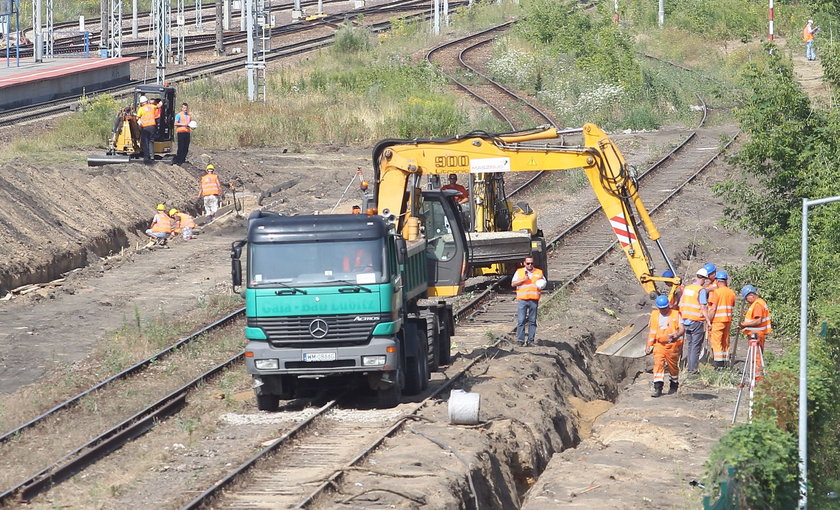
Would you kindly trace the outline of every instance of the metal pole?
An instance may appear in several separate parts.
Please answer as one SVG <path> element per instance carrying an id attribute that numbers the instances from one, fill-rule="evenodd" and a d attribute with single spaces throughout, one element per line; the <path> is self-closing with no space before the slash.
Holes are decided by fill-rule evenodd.
<path id="1" fill-rule="evenodd" d="M 774 41 L 774 0 L 769 0 L 769 39 L 771 42 Z"/>
<path id="2" fill-rule="evenodd" d="M 664 26 L 665 15 L 664 12 L 664 0 L 659 0 L 658 5 L 658 24 L 660 28 Z"/>
<path id="3" fill-rule="evenodd" d="M 433 24 L 432 31 L 434 35 L 440 35 L 440 0 L 434 0 L 433 5 Z"/>
<path id="4" fill-rule="evenodd" d="M 800 366 L 799 397 L 798 448 L 799 446 L 800 493 L 799 510 L 807 510 L 807 411 L 807 324 L 808 284 L 807 280 L 808 252 L 807 238 L 808 232 L 808 207 L 833 202 L 840 201 L 840 196 L 836 196 L 822 199 L 810 200 L 803 198 L 802 215 L 801 260 L 800 316 L 800 353 L 799 362 Z"/>
<path id="5" fill-rule="evenodd" d="M 132 29 L 132 37 L 136 39 L 138 36 L 138 0 L 132 0 L 132 21 L 131 25 Z"/>
<path id="6" fill-rule="evenodd" d="M 256 100 L 255 73 L 254 51 L 255 53 L 254 38 L 253 0 L 245 0 L 244 6 L 244 16 L 246 17 L 247 35 L 247 61 L 246 65 L 248 93 L 248 100 L 252 102 Z"/>
<path id="7" fill-rule="evenodd" d="M 33 50 L 34 62 L 43 62 L 43 45 L 42 22 L 42 5 L 41 0 L 35 0 L 33 7 L 33 23 L 34 33 Z"/>
<path id="8" fill-rule="evenodd" d="M 800 475 L 800 491 L 799 510 L 807 510 L 807 303 L 808 296 L 807 279 L 808 247 L 807 243 L 808 223 L 808 211 L 809 201 L 804 198 L 802 209 L 801 258 L 800 318 L 800 355 L 799 408 L 799 433 L 798 444 L 800 461 L 799 465 Z"/>

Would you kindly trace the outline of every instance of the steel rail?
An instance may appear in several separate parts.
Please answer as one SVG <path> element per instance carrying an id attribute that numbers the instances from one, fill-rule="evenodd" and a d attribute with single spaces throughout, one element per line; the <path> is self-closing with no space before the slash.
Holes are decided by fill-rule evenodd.
<path id="1" fill-rule="evenodd" d="M 212 368 L 126 420 L 74 450 L 13 488 L 8 490 L 0 495 L 0 506 L 17 497 L 23 500 L 28 500 L 58 484 L 113 452 L 129 441 L 147 432 L 162 418 L 168 417 L 181 409 L 186 400 L 187 393 L 200 384 L 243 358 L 244 351 Z"/>
<path id="2" fill-rule="evenodd" d="M 117 381 L 124 379 L 137 373 L 154 363 L 170 355 L 204 334 L 224 326 L 235 319 L 244 315 L 244 306 L 211 323 L 180 339 L 175 343 L 153 355 L 118 373 L 102 381 L 90 388 L 56 405 L 38 416 L 0 436 L 0 445 L 24 431 L 40 423 L 47 418 L 60 411 L 65 410 L 76 404 L 83 398 Z"/>
<path id="3" fill-rule="evenodd" d="M 80 103 L 76 95 L 43 102 L 18 108 L 5 110 L 0 117 L 0 127 L 36 120 L 44 117 L 69 113 Z M 242 71 L 247 55 L 240 55 L 223 60 L 182 69 L 169 74 L 170 82 L 186 81 L 204 76 Z M 266 61 L 270 62 L 287 58 L 320 49 L 333 44 L 336 34 L 330 34 L 277 47 L 267 53 Z M 147 82 L 147 80 L 133 80 L 125 84 L 101 89 L 89 95 L 93 97 L 104 94 L 109 94 L 119 97 L 131 94 L 136 86 Z M 377 9 L 383 12 L 390 12 L 389 7 L 399 11 L 405 9 L 406 0 L 398 0 L 393 2 L 370 8 L 372 12 Z M 391 20 L 366 25 L 373 33 L 381 33 L 390 29 Z M 408 15 L 403 18 L 411 21 L 419 19 L 425 20 L 430 17 L 430 13 L 422 12 Z M 328 25 L 333 22 L 327 18 L 307 25 L 306 29 Z M 465 4 L 468 0 L 461 0 L 452 4 L 454 6 Z M 417 0 L 407 2 L 412 5 L 419 4 Z M 330 16 L 341 17 L 341 14 Z"/>

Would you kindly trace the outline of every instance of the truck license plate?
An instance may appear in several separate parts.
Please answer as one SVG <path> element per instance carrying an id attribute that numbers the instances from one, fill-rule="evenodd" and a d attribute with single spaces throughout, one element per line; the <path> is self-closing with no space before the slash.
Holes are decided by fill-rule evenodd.
<path id="1" fill-rule="evenodd" d="M 303 353 L 303 361 L 308 362 L 330 361 L 334 361 L 336 358 L 336 352 L 315 352 L 311 353 Z"/>

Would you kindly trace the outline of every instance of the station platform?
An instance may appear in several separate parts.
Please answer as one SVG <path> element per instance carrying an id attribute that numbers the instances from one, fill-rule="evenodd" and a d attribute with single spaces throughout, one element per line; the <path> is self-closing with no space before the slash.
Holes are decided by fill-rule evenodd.
<path id="1" fill-rule="evenodd" d="M 0 111 L 12 108 L 16 108 L 64 97 L 79 96 L 84 92 L 92 92 L 130 81 L 130 64 L 139 57 L 124 57 L 122 58 L 63 58 L 39 63 L 21 60 L 19 66 L 15 66 L 15 60 L 11 61 L 11 66 L 7 67 L 4 59 L 0 60 Z"/>

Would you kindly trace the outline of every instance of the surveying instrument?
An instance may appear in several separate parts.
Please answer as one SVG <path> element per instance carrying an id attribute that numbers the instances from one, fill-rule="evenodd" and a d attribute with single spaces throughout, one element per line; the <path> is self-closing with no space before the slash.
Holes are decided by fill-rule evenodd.
<path id="1" fill-rule="evenodd" d="M 763 373 L 764 362 L 762 350 L 758 343 L 758 335 L 754 333 L 749 336 L 749 343 L 748 350 L 740 383 L 735 408 L 732 419 L 732 425 L 736 422 L 737 416 L 745 385 L 749 383 L 749 390 L 748 397 L 749 401 L 748 422 L 751 421 L 752 415 L 754 391 L 759 368 Z"/>

